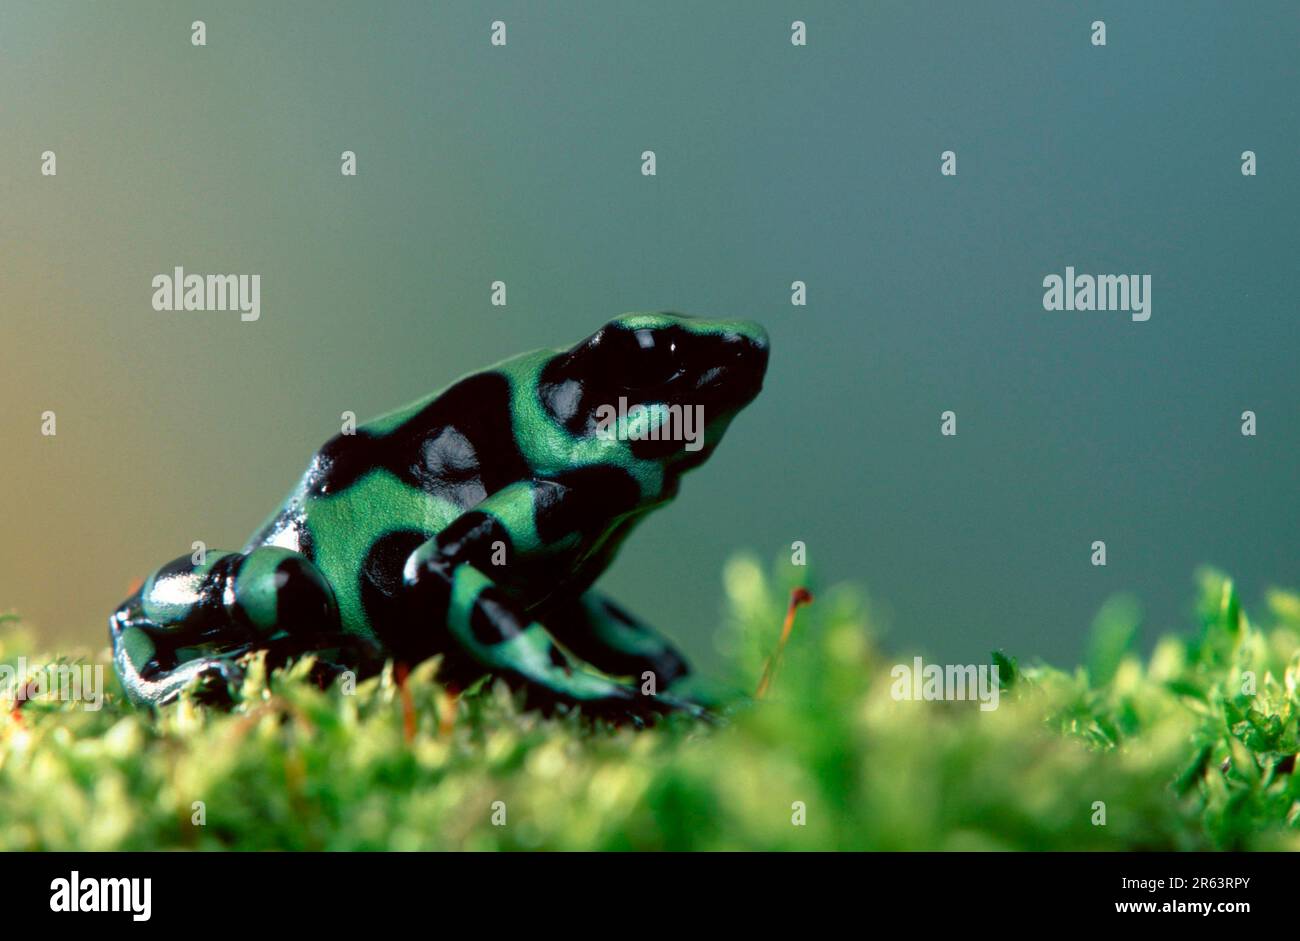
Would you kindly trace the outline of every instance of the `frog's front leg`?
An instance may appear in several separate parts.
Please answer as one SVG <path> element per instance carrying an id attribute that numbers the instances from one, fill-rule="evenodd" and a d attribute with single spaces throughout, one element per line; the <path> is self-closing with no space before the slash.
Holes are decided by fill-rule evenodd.
<path id="1" fill-rule="evenodd" d="M 431 629 L 443 624 L 457 649 L 480 667 L 526 690 L 528 705 L 546 707 L 559 703 L 574 704 L 589 714 L 640 721 L 660 713 L 678 710 L 699 713 L 694 705 L 664 695 L 643 695 L 638 688 L 621 683 L 565 656 L 544 625 L 529 618 L 507 592 L 485 573 L 493 570 L 490 560 L 495 547 L 534 555 L 539 552 L 539 529 L 546 529 L 553 538 L 563 531 L 562 546 L 580 541 L 580 521 L 591 518 L 592 508 L 577 503 L 585 497 L 560 483 L 546 480 L 516 483 L 491 496 L 413 552 L 404 567 L 404 608 L 408 622 L 425 624 Z M 556 513 L 567 515 L 577 529 L 561 523 Z"/>
<path id="2" fill-rule="evenodd" d="M 267 650 L 275 654 L 318 652 L 336 663 L 355 663 L 365 642 L 341 633 L 334 595 L 320 571 L 304 556 L 278 547 L 260 547 L 246 554 L 209 551 L 200 562 L 186 555 L 158 569 L 109 619 L 115 664 L 128 696 L 136 703 L 160 705 L 176 697 L 185 688 L 197 682 L 210 698 L 224 701 L 243 676 L 237 659 L 253 650 Z"/>

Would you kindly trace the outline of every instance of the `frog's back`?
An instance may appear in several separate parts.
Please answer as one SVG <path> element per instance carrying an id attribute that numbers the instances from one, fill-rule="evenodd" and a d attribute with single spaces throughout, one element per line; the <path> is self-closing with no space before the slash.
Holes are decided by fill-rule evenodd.
<path id="1" fill-rule="evenodd" d="M 531 473 L 513 431 L 510 372 L 526 358 L 466 377 L 446 389 L 328 440 L 316 453 L 298 485 L 278 511 L 250 541 L 249 546 L 274 545 L 301 552 L 320 567 L 334 589 L 346 629 L 373 634 L 373 622 L 396 591 L 403 561 L 410 552 L 487 496 Z"/>

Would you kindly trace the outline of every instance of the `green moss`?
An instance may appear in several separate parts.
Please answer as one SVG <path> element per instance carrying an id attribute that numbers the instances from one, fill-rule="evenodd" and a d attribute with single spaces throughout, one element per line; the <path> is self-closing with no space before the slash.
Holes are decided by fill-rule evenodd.
<path id="1" fill-rule="evenodd" d="M 994 655 L 1005 690 L 996 711 L 980 711 L 975 702 L 906 702 L 891 698 L 890 667 L 911 658 L 884 655 L 874 639 L 865 598 L 851 586 L 830 587 L 803 609 L 767 700 L 734 706 L 728 721 L 712 727 L 674 721 L 648 732 L 594 728 L 571 716 L 551 719 L 520 712 L 504 687 L 486 685 L 452 705 L 435 680 L 436 663 L 423 664 L 409 679 L 416 734 L 404 735 L 402 696 L 389 675 L 364 683 L 350 696 L 338 685 L 324 692 L 303 681 L 303 665 L 266 679 L 255 669 L 234 712 L 213 711 L 188 701 L 155 715 L 126 705 L 107 666 L 108 701 L 96 712 L 75 703 L 27 702 L 20 717 L 0 716 L 0 849 L 984 849 L 1300 849 L 1300 780 L 1293 770 L 1300 708 L 1300 597 L 1278 591 L 1269 596 L 1266 628 L 1248 622 L 1229 580 L 1208 572 L 1201 577 L 1200 630 L 1188 638 L 1164 637 L 1148 658 L 1135 652 L 1135 603 L 1118 599 L 1099 614 L 1086 668 L 1066 671 Z M 779 629 L 794 572 L 769 576 L 750 558 L 738 558 L 725 571 L 729 604 L 718 638 L 736 688 L 753 690 Z M 12 623 L 0 629 L 0 662 L 31 656 L 29 638 Z M 504 802 L 505 826 L 492 824 L 496 801 Z M 791 823 L 798 806 L 804 807 L 804 826 Z M 193 824 L 200 801 L 205 824 Z"/>

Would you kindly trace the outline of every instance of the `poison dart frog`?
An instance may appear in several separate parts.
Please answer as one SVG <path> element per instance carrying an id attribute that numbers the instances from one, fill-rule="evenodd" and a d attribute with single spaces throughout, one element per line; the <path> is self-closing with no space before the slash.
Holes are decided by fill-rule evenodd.
<path id="1" fill-rule="evenodd" d="M 671 689 L 689 672 L 685 658 L 666 638 L 591 588 L 640 519 L 675 497 L 682 474 L 707 460 L 736 414 L 760 392 L 769 354 L 763 327 L 749 321 L 696 319 L 659 312 L 620 316 L 571 348 L 522 354 L 329 440 L 315 453 L 296 488 L 241 551 L 185 555 L 155 571 L 109 618 L 115 666 L 128 696 L 138 704 L 163 705 L 188 688 L 228 703 L 243 677 L 247 654 L 260 650 L 280 659 L 311 654 L 328 676 L 348 668 L 373 673 L 386 659 L 408 665 L 441 654 L 440 674 L 455 688 L 492 675 L 523 691 L 528 706 L 577 708 L 585 713 L 643 720 L 696 705 Z M 704 420 L 693 441 L 672 433 L 674 417 L 695 414 Z"/>

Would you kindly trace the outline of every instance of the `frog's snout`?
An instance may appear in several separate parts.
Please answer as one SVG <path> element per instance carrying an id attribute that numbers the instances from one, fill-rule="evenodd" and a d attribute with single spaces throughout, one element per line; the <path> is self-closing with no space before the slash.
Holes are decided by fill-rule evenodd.
<path id="1" fill-rule="evenodd" d="M 745 342 L 745 351 L 741 355 L 751 360 L 753 367 L 757 370 L 760 381 L 765 372 L 769 357 L 770 341 L 766 330 L 759 323 L 746 321 L 746 331 L 741 334 Z"/>
<path id="2" fill-rule="evenodd" d="M 737 322 L 735 332 L 746 339 L 754 346 L 766 352 L 770 344 L 767 332 L 763 326 L 755 321 L 745 320 Z"/>
<path id="3" fill-rule="evenodd" d="M 723 336 L 723 351 L 719 365 L 723 378 L 723 384 L 737 396 L 736 407 L 742 407 L 750 402 L 760 392 L 768 363 L 770 342 L 766 330 L 758 323 L 751 321 L 736 321 L 729 324 Z"/>

